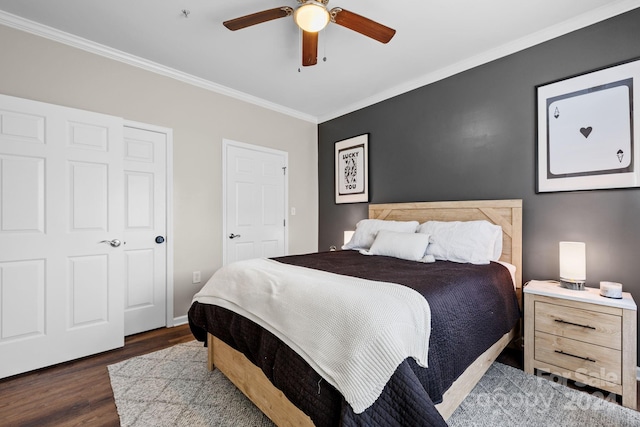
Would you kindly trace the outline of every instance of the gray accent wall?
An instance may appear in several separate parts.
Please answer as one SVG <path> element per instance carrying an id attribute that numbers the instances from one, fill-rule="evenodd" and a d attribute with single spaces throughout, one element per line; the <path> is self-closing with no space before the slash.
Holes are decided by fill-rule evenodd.
<path id="1" fill-rule="evenodd" d="M 365 133 L 369 134 L 369 171 L 370 203 L 422 201 L 492 199 L 518 198 L 523 200 L 523 277 L 525 281 L 533 279 L 558 279 L 558 242 L 563 240 L 587 242 L 587 286 L 598 287 L 601 280 L 621 282 L 640 305 L 640 188 L 536 194 L 536 86 L 634 59 L 640 58 L 640 8 L 635 10 L 442 80 L 319 125 L 319 250 L 341 245 L 343 230 L 353 230 L 357 221 L 367 217 L 368 203 L 335 205 L 334 190 L 334 142 Z"/>

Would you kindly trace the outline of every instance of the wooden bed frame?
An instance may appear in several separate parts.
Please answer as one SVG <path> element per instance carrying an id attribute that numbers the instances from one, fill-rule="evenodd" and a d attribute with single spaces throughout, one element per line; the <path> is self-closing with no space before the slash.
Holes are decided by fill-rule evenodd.
<path id="1" fill-rule="evenodd" d="M 446 221 L 459 221 L 486 220 L 503 227 L 503 251 L 500 260 L 516 265 L 516 289 L 520 305 L 522 300 L 522 200 L 484 200 L 479 201 L 428 202 L 410 203 L 374 204 L 369 205 L 369 219 L 402 220 L 402 221 L 415 220 L 421 222 L 429 220 Z M 254 365 L 242 354 L 212 335 L 208 333 L 208 370 L 217 368 L 226 376 L 266 415 L 278 426 L 313 426 L 312 420 L 285 397 L 283 393 L 272 384 L 260 369 Z M 446 421 L 477 383 L 504 348 L 519 335 L 521 326 L 517 325 L 474 361 L 452 385 L 443 396 L 443 402 L 435 406 Z"/>

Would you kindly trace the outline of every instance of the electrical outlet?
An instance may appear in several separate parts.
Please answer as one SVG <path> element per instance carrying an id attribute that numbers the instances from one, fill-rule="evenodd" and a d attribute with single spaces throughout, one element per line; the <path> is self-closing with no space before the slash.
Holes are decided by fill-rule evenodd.
<path id="1" fill-rule="evenodd" d="M 194 271 L 193 274 L 192 283 L 195 284 L 200 283 L 201 281 L 201 272 L 199 271 Z"/>

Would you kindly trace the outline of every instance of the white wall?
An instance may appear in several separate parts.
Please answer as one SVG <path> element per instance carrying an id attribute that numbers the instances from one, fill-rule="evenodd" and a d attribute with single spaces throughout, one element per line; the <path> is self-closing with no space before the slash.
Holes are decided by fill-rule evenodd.
<path id="1" fill-rule="evenodd" d="M 222 265 L 222 209 L 221 145 L 223 138 L 282 150 L 289 153 L 289 205 L 296 208 L 296 216 L 289 217 L 289 250 L 291 254 L 317 251 L 318 239 L 317 127 L 312 123 L 247 103 L 90 53 L 0 25 L 0 93 L 71 107 L 104 113 L 173 129 L 174 143 L 174 236 L 168 236 L 174 243 L 174 317 L 185 316 L 193 295 L 202 285 L 191 285 L 192 271 L 201 270 L 203 282 Z"/>

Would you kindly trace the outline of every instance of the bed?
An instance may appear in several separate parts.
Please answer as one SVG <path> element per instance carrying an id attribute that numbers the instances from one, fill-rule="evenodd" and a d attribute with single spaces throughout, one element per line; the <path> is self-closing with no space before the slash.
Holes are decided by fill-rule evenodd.
<path id="1" fill-rule="evenodd" d="M 461 367 L 452 368 L 445 362 L 433 363 L 429 352 L 429 368 L 422 368 L 410 359 L 402 362 L 374 405 L 364 412 L 355 414 L 336 389 L 322 379 L 317 372 L 287 345 L 252 321 L 225 308 L 194 302 L 189 312 L 189 323 L 197 339 L 207 341 L 209 369 L 219 369 L 263 412 L 279 426 L 294 425 L 387 425 L 391 424 L 420 425 L 443 425 L 505 347 L 519 335 L 519 306 L 521 300 L 522 270 L 522 200 L 486 200 L 481 201 L 433 202 L 385 204 L 370 204 L 368 218 L 392 221 L 465 221 L 484 220 L 502 227 L 502 249 L 499 260 L 515 266 L 513 298 L 516 307 L 504 296 L 505 314 L 500 313 L 503 308 L 493 309 L 504 330 L 484 331 L 480 339 L 468 339 L 475 344 L 438 344 L 448 349 L 441 358 L 448 359 L 458 353 L 466 355 Z M 352 251 L 340 251 L 332 253 L 285 257 L 277 261 L 304 267 L 322 269 L 327 262 L 349 265 L 364 262 L 363 257 Z M 388 261 L 391 269 L 420 268 L 409 264 L 399 264 L 385 256 L 373 262 L 384 266 Z M 492 274 L 503 274 L 505 268 L 496 263 L 491 263 Z M 437 261 L 434 266 L 449 268 L 446 261 Z M 405 280 L 409 281 L 414 274 L 407 270 Z M 444 342 L 435 330 L 436 343 Z M 476 268 L 468 266 L 455 271 Z M 415 397 L 412 387 L 419 391 Z M 353 268 L 362 270 L 362 264 Z M 407 392 L 407 383 L 413 383 Z M 438 387 L 427 384 L 438 383 Z"/>

